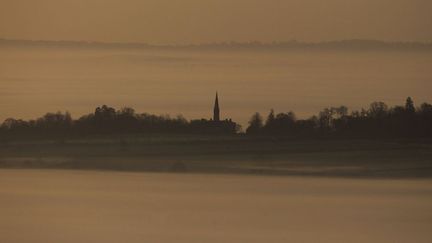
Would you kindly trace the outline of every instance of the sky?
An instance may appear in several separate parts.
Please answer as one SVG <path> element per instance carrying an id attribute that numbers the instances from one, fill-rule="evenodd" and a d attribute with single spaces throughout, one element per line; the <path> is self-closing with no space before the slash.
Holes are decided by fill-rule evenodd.
<path id="1" fill-rule="evenodd" d="M 319 41 L 349 39 L 374 39 L 392 41 L 432 41 L 432 0 L 252 0 L 36 0 L 0 0 L 0 38 L 42 40 L 74 40 L 120 42 L 142 42 L 154 44 L 171 44 L 204 43 L 231 41 L 260 41 L 264 42 L 293 40 L 308 41 Z"/>

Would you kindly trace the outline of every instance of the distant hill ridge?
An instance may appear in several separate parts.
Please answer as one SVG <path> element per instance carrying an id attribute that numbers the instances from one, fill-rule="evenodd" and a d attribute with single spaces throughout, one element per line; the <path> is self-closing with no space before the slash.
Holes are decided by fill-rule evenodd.
<path id="1" fill-rule="evenodd" d="M 144 43 L 99 42 L 87 41 L 65 41 L 35 40 L 30 40 L 8 39 L 0 38 L 0 47 L 28 47 L 61 48 L 109 48 L 132 49 L 175 49 L 206 50 L 224 50 L 222 49 L 231 50 L 294 50 L 298 49 L 315 50 L 409 50 L 432 51 L 432 42 L 391 42 L 375 40 L 367 40 L 359 39 L 319 42 L 302 42 L 294 40 L 289 41 L 265 43 L 256 41 L 252 42 L 226 42 L 214 43 L 194 44 L 172 45 L 156 45 Z"/>

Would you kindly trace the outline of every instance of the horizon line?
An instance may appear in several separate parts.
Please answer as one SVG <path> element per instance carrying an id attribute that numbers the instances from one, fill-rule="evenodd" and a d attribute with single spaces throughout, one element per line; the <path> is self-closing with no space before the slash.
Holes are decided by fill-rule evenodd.
<path id="1" fill-rule="evenodd" d="M 308 45 L 312 46 L 334 44 L 346 44 L 350 43 L 365 44 L 397 45 L 432 45 L 432 40 L 426 41 L 402 40 L 385 40 L 375 39 L 359 38 L 339 39 L 316 41 L 307 41 L 294 39 L 286 40 L 260 41 L 256 40 L 244 41 L 236 41 L 230 40 L 210 42 L 190 43 L 167 44 L 159 43 L 160 44 L 137 41 L 107 41 L 85 40 L 71 40 L 59 39 L 55 40 L 51 39 L 28 39 L 14 38 L 0 37 L 0 42 L 18 42 L 41 43 L 53 44 L 57 43 L 68 44 L 101 45 L 116 45 L 125 46 L 129 45 L 153 47 L 195 47 L 218 46 L 263 46 L 294 45 Z"/>

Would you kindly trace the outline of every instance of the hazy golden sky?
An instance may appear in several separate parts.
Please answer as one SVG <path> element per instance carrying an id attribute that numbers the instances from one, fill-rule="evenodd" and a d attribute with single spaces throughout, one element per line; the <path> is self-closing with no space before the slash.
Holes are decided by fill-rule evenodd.
<path id="1" fill-rule="evenodd" d="M 280 41 L 294 39 L 309 41 L 360 38 L 388 40 L 401 40 L 432 41 L 432 0 L 426 0 L 0 0 L 0 37 L 7 38 L 61 40 L 87 40 L 158 43 L 194 43 L 228 41 Z"/>

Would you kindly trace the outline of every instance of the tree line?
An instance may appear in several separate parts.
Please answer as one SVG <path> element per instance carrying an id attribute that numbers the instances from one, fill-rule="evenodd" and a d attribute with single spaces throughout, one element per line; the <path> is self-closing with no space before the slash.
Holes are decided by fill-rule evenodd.
<path id="1" fill-rule="evenodd" d="M 307 119 L 297 119 L 293 112 L 275 114 L 272 109 L 265 120 L 259 113 L 255 113 L 251 118 L 246 133 L 253 135 L 258 135 L 318 137 L 368 137 L 372 138 L 379 137 L 432 137 L 432 105 L 427 103 L 422 104 L 416 108 L 412 99 L 408 97 L 404 106 L 398 106 L 390 107 L 383 102 L 373 102 L 368 109 L 363 109 L 349 113 L 347 106 L 325 108 L 319 114 Z"/>
<path id="2" fill-rule="evenodd" d="M 424 103 L 416 108 L 413 101 L 409 96 L 404 106 L 389 107 L 384 102 L 373 102 L 368 108 L 350 112 L 346 106 L 325 108 L 319 114 L 306 119 L 297 119 L 295 112 L 277 113 L 271 110 L 265 120 L 261 114 L 256 113 L 252 116 L 246 129 L 245 134 L 252 137 L 257 136 L 266 136 L 303 137 L 336 137 L 359 138 L 366 137 L 370 138 L 383 137 L 432 137 L 432 104 Z M 73 120 L 69 112 L 48 113 L 36 120 L 7 119 L 0 125 L 0 136 L 12 138 L 27 137 L 85 136 L 96 134 L 149 134 L 153 133 L 164 134 L 176 133 L 185 134 L 237 134 L 242 133 L 240 125 L 231 120 L 216 121 L 204 119 L 188 120 L 180 115 L 173 118 L 167 115 L 156 115 L 145 113 L 136 113 L 134 109 L 128 107 L 117 110 L 111 107 L 105 105 L 96 108 L 94 112 Z"/>
<path id="3" fill-rule="evenodd" d="M 215 121 L 203 119 L 187 121 L 182 115 L 173 118 L 168 115 L 156 115 L 145 113 L 140 114 L 136 113 L 134 109 L 128 107 L 117 110 L 115 108 L 104 105 L 95 109 L 94 113 L 88 114 L 74 120 L 69 112 L 48 113 L 37 119 L 28 121 L 24 120 L 11 118 L 6 119 L 0 127 L 0 134 L 19 137 L 38 136 L 50 137 L 55 136 L 75 136 L 101 134 L 122 134 L 145 133 L 193 133 L 216 134 L 237 134 L 240 130 L 240 125 L 230 120 Z"/>

